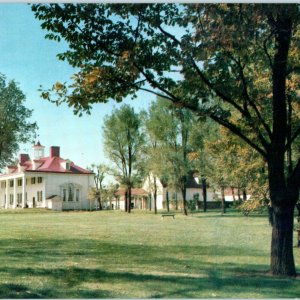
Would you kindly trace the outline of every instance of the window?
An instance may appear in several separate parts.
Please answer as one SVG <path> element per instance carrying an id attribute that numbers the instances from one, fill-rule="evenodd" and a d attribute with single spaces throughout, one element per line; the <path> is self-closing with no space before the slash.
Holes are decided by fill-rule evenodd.
<path id="1" fill-rule="evenodd" d="M 31 184 L 35 184 L 36 183 L 36 179 L 37 178 L 33 177 L 31 179 Z"/>
<path id="2" fill-rule="evenodd" d="M 10 187 L 13 187 L 14 185 L 14 181 L 12 180 L 10 180 Z"/>
<path id="3" fill-rule="evenodd" d="M 17 181 L 17 185 L 20 186 L 22 186 L 22 179 L 18 179 Z"/>
<path id="4" fill-rule="evenodd" d="M 66 196 L 67 190 L 65 189 L 63 189 L 63 201 L 66 201 Z"/>
<path id="5" fill-rule="evenodd" d="M 2 181 L 1 184 L 1 188 L 6 188 L 6 181 Z"/>
<path id="6" fill-rule="evenodd" d="M 70 170 L 70 162 L 66 162 L 66 170 Z"/>
<path id="7" fill-rule="evenodd" d="M 38 178 L 37 182 L 40 183 L 42 183 L 42 177 L 38 177 Z"/>
<path id="8" fill-rule="evenodd" d="M 71 185 L 70 185 L 68 189 L 68 201 L 73 201 L 73 189 Z"/>
<path id="9" fill-rule="evenodd" d="M 76 200 L 78 203 L 79 199 L 79 189 L 76 189 Z"/>
<path id="10" fill-rule="evenodd" d="M 37 194 L 37 200 L 38 202 L 42 202 L 42 191 L 38 191 Z"/>
<path id="11" fill-rule="evenodd" d="M 10 202 L 9 200 L 10 205 L 12 205 L 14 200 L 14 198 L 13 194 L 10 194 L 9 196 Z"/>

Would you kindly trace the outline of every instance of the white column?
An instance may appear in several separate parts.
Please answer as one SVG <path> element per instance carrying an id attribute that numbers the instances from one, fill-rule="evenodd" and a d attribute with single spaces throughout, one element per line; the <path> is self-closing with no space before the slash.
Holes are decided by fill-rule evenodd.
<path id="1" fill-rule="evenodd" d="M 6 179 L 5 183 L 6 181 L 5 195 L 6 195 L 5 198 L 6 202 L 5 203 L 5 208 L 8 209 L 9 205 L 9 196 L 8 192 L 9 180 L 7 179 Z"/>
<path id="2" fill-rule="evenodd" d="M 41 188 L 42 192 L 42 195 L 43 207 L 46 208 L 46 188 L 45 179 L 46 181 L 45 177 L 43 177 L 42 182 L 42 190 Z"/>
<path id="3" fill-rule="evenodd" d="M 25 208 L 26 202 L 25 204 L 26 200 L 26 180 L 25 173 L 22 179 L 22 208 Z"/>
<path id="4" fill-rule="evenodd" d="M 16 191 L 17 187 L 17 180 L 15 177 L 13 180 L 13 208 L 16 208 L 17 206 L 17 195 Z"/>

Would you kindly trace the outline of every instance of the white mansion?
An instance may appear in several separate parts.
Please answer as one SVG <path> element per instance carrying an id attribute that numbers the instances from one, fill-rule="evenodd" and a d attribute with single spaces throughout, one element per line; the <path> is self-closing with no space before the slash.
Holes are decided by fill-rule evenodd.
<path id="1" fill-rule="evenodd" d="M 72 210 L 89 209 L 91 204 L 88 198 L 88 192 L 94 185 L 93 173 L 76 165 L 72 161 L 60 158 L 60 148 L 55 146 L 50 147 L 50 155 L 44 158 L 44 147 L 39 142 L 33 146 L 34 156 L 31 160 L 28 154 L 20 154 L 19 161 L 17 166 L 7 166 L 5 174 L 0 174 L 0 204 L 1 208 L 30 208 L 39 207 L 57 210 Z"/>

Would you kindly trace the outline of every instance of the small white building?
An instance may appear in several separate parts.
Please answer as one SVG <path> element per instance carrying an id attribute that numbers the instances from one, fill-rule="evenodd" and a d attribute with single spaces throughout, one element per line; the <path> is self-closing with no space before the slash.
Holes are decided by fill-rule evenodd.
<path id="1" fill-rule="evenodd" d="M 166 188 L 158 178 L 156 178 L 157 196 L 157 209 L 162 209 L 166 206 L 167 192 L 170 203 L 170 207 L 174 206 L 174 203 L 177 202 L 178 209 L 182 207 L 182 201 L 183 197 L 181 192 Z M 203 201 L 203 189 L 202 185 L 199 181 L 199 178 L 194 174 L 189 174 L 186 185 L 186 198 L 187 202 L 192 200 L 196 200 Z M 153 200 L 154 197 L 154 178 L 152 174 L 151 174 L 144 183 L 143 189 L 147 191 Z M 207 188 L 207 202 L 211 202 L 215 201 L 216 195 L 214 190 L 208 187 Z"/>
<path id="2" fill-rule="evenodd" d="M 32 159 L 26 154 L 20 154 L 19 161 L 17 166 L 7 166 L 5 174 L 0 174 L 0 208 L 33 208 L 37 207 L 55 210 L 85 210 L 90 209 L 91 205 L 88 195 L 89 191 L 94 185 L 94 175 L 91 171 L 81 168 L 68 159 L 64 159 L 60 157 L 60 148 L 56 146 L 50 147 L 50 156 L 44 157 L 44 147 L 38 142 L 33 148 L 34 154 Z"/>
<path id="3" fill-rule="evenodd" d="M 149 198 L 148 200 L 149 193 L 143 189 L 141 188 L 132 188 L 131 191 L 131 208 L 134 209 L 148 209 L 149 207 Z M 115 209 L 125 210 L 125 199 L 126 189 L 122 188 L 124 189 L 120 189 L 116 192 L 115 193 L 115 197 L 112 201 L 112 208 Z"/>

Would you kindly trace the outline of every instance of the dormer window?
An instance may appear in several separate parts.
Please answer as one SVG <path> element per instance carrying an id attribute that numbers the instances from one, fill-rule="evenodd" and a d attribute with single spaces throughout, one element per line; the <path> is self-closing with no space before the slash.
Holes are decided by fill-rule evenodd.
<path id="1" fill-rule="evenodd" d="M 68 171 L 70 171 L 71 166 L 71 162 L 68 158 L 65 162 L 65 169 Z"/>

